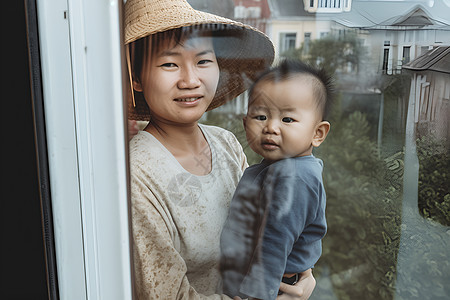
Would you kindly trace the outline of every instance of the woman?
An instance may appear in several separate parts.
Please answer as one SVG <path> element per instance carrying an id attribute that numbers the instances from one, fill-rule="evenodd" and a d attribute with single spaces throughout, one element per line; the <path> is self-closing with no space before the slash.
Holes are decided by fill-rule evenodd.
<path id="1" fill-rule="evenodd" d="M 132 92 L 129 103 L 129 119 L 149 121 L 148 126 L 130 141 L 130 164 L 135 273 L 137 294 L 139 299 L 228 299 L 227 295 L 220 295 L 219 256 L 219 237 L 227 215 L 232 195 L 247 163 L 243 150 L 232 133 L 217 127 L 201 125 L 197 123 L 204 112 L 217 107 L 234 98 L 245 90 L 258 73 L 270 65 L 273 59 L 273 46 L 264 34 L 250 27 L 234 21 L 192 9 L 185 0 L 129 0 L 125 6 L 125 42 L 127 46 L 127 58 Z M 296 286 L 282 285 L 283 297 L 309 297 L 316 283 L 309 269 Z"/>

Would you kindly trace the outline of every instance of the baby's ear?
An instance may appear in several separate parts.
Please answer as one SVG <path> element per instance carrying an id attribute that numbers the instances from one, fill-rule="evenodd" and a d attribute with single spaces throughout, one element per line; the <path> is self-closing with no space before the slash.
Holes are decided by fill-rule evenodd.
<path id="1" fill-rule="evenodd" d="M 322 121 L 316 126 L 315 133 L 312 143 L 313 147 L 318 147 L 325 139 L 330 129 L 330 123 L 327 121 Z"/>

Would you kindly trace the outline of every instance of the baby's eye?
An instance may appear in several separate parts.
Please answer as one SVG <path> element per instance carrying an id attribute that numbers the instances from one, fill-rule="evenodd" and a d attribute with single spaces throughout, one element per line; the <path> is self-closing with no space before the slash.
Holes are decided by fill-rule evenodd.
<path id="1" fill-rule="evenodd" d="M 295 120 L 289 117 L 286 117 L 282 118 L 282 121 L 286 123 L 291 123 L 295 121 Z"/>
<path id="2" fill-rule="evenodd" d="M 268 118 L 264 115 L 259 115 L 254 118 L 257 120 L 263 121 L 267 119 Z"/>

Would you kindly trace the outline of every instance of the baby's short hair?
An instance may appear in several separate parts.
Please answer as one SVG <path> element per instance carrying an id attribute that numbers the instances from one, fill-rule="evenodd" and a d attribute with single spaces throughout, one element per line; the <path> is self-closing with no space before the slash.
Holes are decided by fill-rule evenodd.
<path id="1" fill-rule="evenodd" d="M 327 73 L 323 68 L 317 68 L 295 59 L 285 59 L 277 65 L 261 73 L 249 90 L 249 105 L 253 98 L 255 90 L 259 83 L 268 82 L 279 82 L 293 78 L 296 76 L 310 76 L 315 79 L 313 85 L 314 95 L 317 101 L 318 108 L 322 115 L 322 120 L 326 120 L 334 97 L 334 85 L 332 76 Z"/>

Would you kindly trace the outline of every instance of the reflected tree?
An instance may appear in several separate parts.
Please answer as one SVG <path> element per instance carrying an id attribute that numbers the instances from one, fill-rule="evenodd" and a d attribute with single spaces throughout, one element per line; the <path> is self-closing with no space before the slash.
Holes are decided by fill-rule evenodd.
<path id="1" fill-rule="evenodd" d="M 342 70 L 346 69 L 350 66 L 352 73 L 358 73 L 360 69 L 360 62 L 366 52 L 356 34 L 351 33 L 347 33 L 342 36 L 329 35 L 323 38 L 310 41 L 309 48 L 308 46 L 309 51 L 306 52 L 304 46 L 297 49 L 291 49 L 281 54 L 281 56 L 288 58 L 297 58 L 308 63 L 322 67 L 330 73 L 335 74 L 338 70 Z"/>
<path id="2" fill-rule="evenodd" d="M 450 156 L 448 152 L 448 147 L 445 143 L 445 141 L 441 141 L 431 135 L 425 135 L 416 140 L 419 163 L 419 187 L 418 204 L 421 215 L 428 219 L 438 222 L 443 225 L 450 226 Z"/>
<path id="3" fill-rule="evenodd" d="M 316 268 L 316 273 L 319 279 L 326 275 L 333 288 L 318 283 L 312 299 L 394 299 L 397 255 L 399 246 L 401 221 L 402 153 L 386 159 L 379 158 L 376 143 L 369 138 L 370 125 L 365 115 L 357 111 L 345 117 L 339 110 L 340 105 L 336 105 L 331 120 L 332 130 L 324 143 L 315 151 L 315 155 L 324 160 L 324 181 L 327 194 L 327 219 L 329 230 L 323 244 L 323 254 Z"/>

